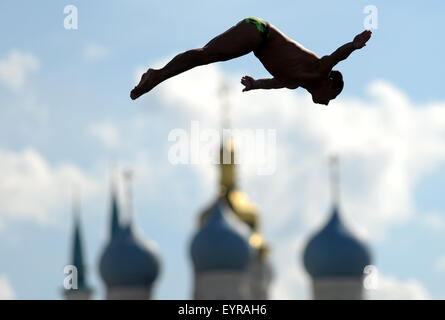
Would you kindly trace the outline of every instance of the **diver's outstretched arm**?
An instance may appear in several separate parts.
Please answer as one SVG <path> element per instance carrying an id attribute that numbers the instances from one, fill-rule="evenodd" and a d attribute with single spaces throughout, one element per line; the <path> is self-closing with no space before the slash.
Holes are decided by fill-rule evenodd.
<path id="1" fill-rule="evenodd" d="M 366 44 L 366 43 L 371 37 L 372 33 L 370 30 L 366 30 L 356 36 L 353 41 L 346 44 L 337 49 L 335 52 L 329 55 L 322 57 L 320 64 L 320 71 L 324 74 L 328 74 L 336 64 L 343 60 L 345 60 L 354 50 L 363 48 Z"/>
<path id="2" fill-rule="evenodd" d="M 258 79 L 256 80 L 249 76 L 245 76 L 241 79 L 241 83 L 246 87 L 242 90 L 243 92 L 258 89 L 276 89 L 283 88 L 287 87 L 286 83 L 280 80 L 275 78 L 265 79 Z"/>

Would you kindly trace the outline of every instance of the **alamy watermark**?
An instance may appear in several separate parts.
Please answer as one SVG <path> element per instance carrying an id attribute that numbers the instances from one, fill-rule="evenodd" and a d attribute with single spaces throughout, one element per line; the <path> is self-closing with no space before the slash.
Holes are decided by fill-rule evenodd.
<path id="1" fill-rule="evenodd" d="M 378 289 L 379 279 L 379 273 L 377 267 L 373 265 L 368 265 L 364 268 L 363 272 L 364 276 L 363 283 L 363 287 L 367 290 L 374 290 Z"/>
<path id="2" fill-rule="evenodd" d="M 72 5 L 66 5 L 64 8 L 63 13 L 66 15 L 63 22 L 64 28 L 67 30 L 77 30 L 78 28 L 78 10 L 76 6 Z"/>
<path id="3" fill-rule="evenodd" d="M 368 5 L 363 9 L 363 13 L 367 15 L 364 19 L 363 21 L 363 25 L 366 30 L 377 29 L 378 29 L 378 10 L 376 6 L 374 5 Z"/>
<path id="4" fill-rule="evenodd" d="M 240 164 L 254 166 L 257 175 L 272 175 L 276 169 L 276 129 L 223 129 L 220 131 L 213 129 L 201 129 L 198 121 L 191 121 L 190 131 L 180 128 L 172 129 L 168 136 L 168 141 L 173 142 L 168 151 L 168 159 L 170 163 L 174 165 L 183 164 L 183 165 L 190 164 L 194 165 L 199 164 L 232 164 Z M 233 142 L 234 144 L 234 159 L 232 160 L 230 149 L 224 148 L 222 160 L 219 151 L 214 147 L 220 144 L 221 139 L 225 146 Z"/>
<path id="5" fill-rule="evenodd" d="M 68 265 L 64 267 L 64 273 L 66 276 L 63 281 L 63 285 L 66 290 L 77 290 L 78 288 L 78 274 L 77 267 L 73 265 Z"/>

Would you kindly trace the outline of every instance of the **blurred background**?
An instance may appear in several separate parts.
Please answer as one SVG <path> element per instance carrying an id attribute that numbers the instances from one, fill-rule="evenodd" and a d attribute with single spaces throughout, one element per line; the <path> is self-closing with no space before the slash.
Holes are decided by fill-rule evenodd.
<path id="1" fill-rule="evenodd" d="M 346 297 L 377 299 L 445 299 L 445 203 L 442 191 L 445 184 L 445 93 L 443 83 L 445 46 L 442 41 L 444 3 L 436 1 L 426 5 L 420 1 L 342 1 L 280 2 L 226 1 L 220 3 L 200 1 L 37 1 L 1 1 L 0 7 L 0 299 L 64 299 L 64 266 L 78 263 L 79 292 L 93 299 L 120 297 L 174 299 L 227 297 L 246 298 L 245 291 L 257 292 L 256 298 L 283 299 L 331 298 L 334 291 Z M 330 53 L 364 29 L 365 7 L 371 4 L 378 8 L 378 24 L 368 45 L 337 66 L 346 80 L 342 95 L 326 107 L 315 105 L 304 90 L 254 91 L 242 94 L 241 76 L 264 78 L 270 76 L 253 54 L 222 63 L 199 67 L 165 82 L 137 101 L 130 101 L 129 93 L 147 67 L 159 68 L 179 52 L 200 47 L 247 16 L 259 16 L 320 56 Z M 202 129 L 220 129 L 226 117 L 234 129 L 276 130 L 275 171 L 269 175 L 257 175 L 255 165 L 221 166 L 210 163 L 174 165 L 169 161 L 169 132 L 179 128 L 190 133 L 191 121 L 198 121 Z M 65 29 L 66 5 L 77 7 L 78 29 Z M 375 277 L 363 289 L 363 267 L 369 264 Z M 219 250 L 235 254 L 226 260 L 211 255 Z M 219 154 L 220 141 L 210 147 Z"/>

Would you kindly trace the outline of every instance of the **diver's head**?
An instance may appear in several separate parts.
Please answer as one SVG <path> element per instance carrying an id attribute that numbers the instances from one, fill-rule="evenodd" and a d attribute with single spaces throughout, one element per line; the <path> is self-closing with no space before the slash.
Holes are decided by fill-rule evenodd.
<path id="1" fill-rule="evenodd" d="M 340 94 L 343 89 L 344 85 L 343 78 L 341 72 L 333 69 L 330 73 L 328 78 L 321 81 L 319 86 L 311 89 L 310 92 L 312 96 L 313 103 L 328 105 L 330 101 L 336 98 Z"/>

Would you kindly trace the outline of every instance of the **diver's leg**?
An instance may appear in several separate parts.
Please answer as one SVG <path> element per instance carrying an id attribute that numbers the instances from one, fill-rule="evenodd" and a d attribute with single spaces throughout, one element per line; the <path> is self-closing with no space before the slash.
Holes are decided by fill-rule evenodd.
<path id="1" fill-rule="evenodd" d="M 150 69 L 142 75 L 141 82 L 131 91 L 131 98 L 135 99 L 149 91 L 160 83 L 170 78 L 195 67 L 221 61 L 230 60 L 249 53 L 261 44 L 262 38 L 260 34 L 254 25 L 245 22 L 241 22 L 213 39 L 202 48 L 194 49 L 181 53 L 176 56 L 166 65 L 161 70 Z"/>

